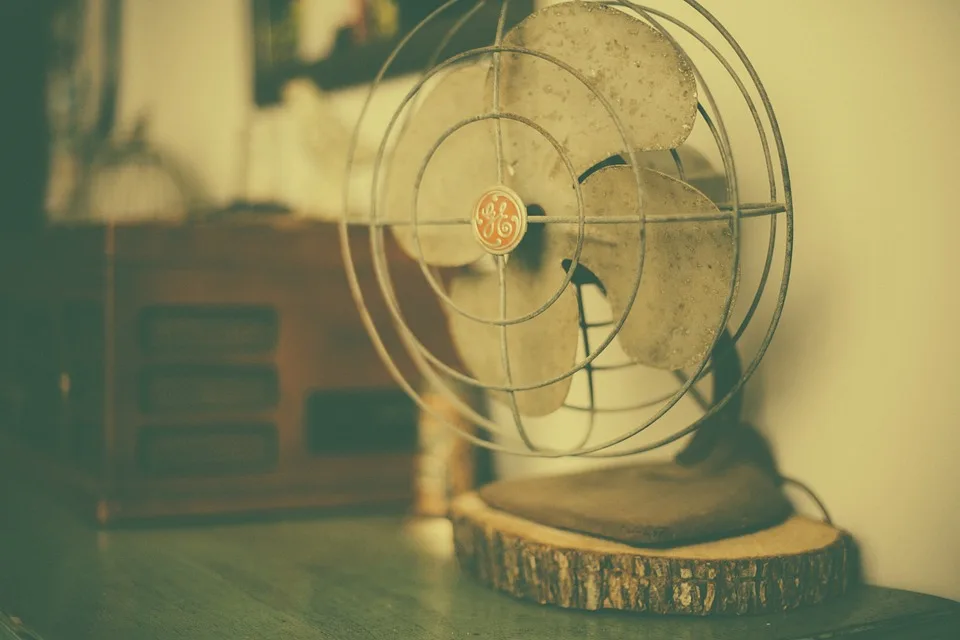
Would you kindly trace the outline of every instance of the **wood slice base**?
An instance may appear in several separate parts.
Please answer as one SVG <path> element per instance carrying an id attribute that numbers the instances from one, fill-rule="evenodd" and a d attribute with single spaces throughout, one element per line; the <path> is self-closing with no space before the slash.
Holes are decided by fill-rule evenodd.
<path id="1" fill-rule="evenodd" d="M 484 584 L 522 599 L 569 608 L 592 610 L 606 609 L 667 614 L 697 615 L 720 614 L 744 615 L 782 611 L 820 603 L 844 593 L 854 578 L 853 541 L 848 534 L 829 525 L 798 516 L 765 530 L 718 541 L 674 548 L 640 548 L 542 525 L 490 508 L 475 492 L 459 496 L 451 506 L 456 553 L 462 569 Z"/>

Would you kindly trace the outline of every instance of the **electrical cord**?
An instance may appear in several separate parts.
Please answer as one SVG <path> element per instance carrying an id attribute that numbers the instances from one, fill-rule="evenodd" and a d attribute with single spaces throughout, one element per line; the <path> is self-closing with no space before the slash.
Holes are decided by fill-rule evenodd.
<path id="1" fill-rule="evenodd" d="M 780 478 L 781 484 L 791 485 L 796 487 L 810 497 L 814 502 L 823 515 L 824 522 L 832 526 L 833 522 L 831 517 L 826 507 L 823 502 L 815 492 L 808 486 L 799 480 L 781 475 Z"/>

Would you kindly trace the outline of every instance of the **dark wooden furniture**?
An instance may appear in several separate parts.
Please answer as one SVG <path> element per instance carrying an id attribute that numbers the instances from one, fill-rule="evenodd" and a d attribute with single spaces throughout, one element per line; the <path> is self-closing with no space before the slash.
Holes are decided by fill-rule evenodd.
<path id="1" fill-rule="evenodd" d="M 135 518 L 361 504 L 408 505 L 416 451 L 416 408 L 389 377 L 362 326 L 343 271 L 337 225 L 289 220 L 271 223 L 102 225 L 52 228 L 40 234 L 4 234 L 0 246 L 0 458 L 68 493 L 102 524 Z M 408 323 L 436 352 L 449 356 L 444 319 L 417 266 L 388 245 L 392 275 Z M 354 245 L 362 285 L 373 301 L 382 301 L 371 267 L 368 236 L 358 231 Z M 371 307 L 379 326 L 392 326 L 383 303 Z M 392 353 L 402 352 L 395 335 L 386 334 Z"/>
<path id="2" fill-rule="evenodd" d="M 0 486 L 0 611 L 21 619 L 45 640 L 157 639 L 208 640 L 247 638 L 321 639 L 488 640 L 682 640 L 780 640 L 819 639 L 950 640 L 960 637 L 960 604 L 929 596 L 872 587 L 858 588 L 831 603 L 791 612 L 749 617 L 663 617 L 635 614 L 572 611 L 522 602 L 479 585 L 460 572 L 455 563 L 449 521 L 385 517 L 343 517 L 281 522 L 180 528 L 98 531 L 67 512 L 9 485 Z"/>
<path id="3" fill-rule="evenodd" d="M 13 230 L 36 229 L 42 225 L 50 158 L 50 134 L 47 77 L 51 54 L 50 20 L 55 2 L 0 2 L 0 75 L 4 97 L 0 127 L 0 168 L 0 188 L 4 205 L 0 213 L 0 237 Z"/>

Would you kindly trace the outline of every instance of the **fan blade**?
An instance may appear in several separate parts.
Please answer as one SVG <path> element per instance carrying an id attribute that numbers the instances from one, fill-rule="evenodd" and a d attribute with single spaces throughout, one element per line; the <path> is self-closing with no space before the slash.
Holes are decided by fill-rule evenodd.
<path id="1" fill-rule="evenodd" d="M 500 124 L 502 139 L 511 143 L 503 145 L 504 182 L 519 195 L 531 213 L 537 211 L 531 207 L 540 207 L 542 215 L 576 216 L 578 211 L 575 186 L 579 175 L 565 166 L 558 150 L 539 132 L 523 123 L 503 118 Z"/>
<path id="2" fill-rule="evenodd" d="M 505 35 L 502 46 L 525 48 L 554 57 L 578 71 L 595 90 L 607 100 L 623 123 L 628 140 L 624 141 L 611 114 L 586 84 L 560 66 L 532 55 L 508 52 L 501 54 L 500 104 L 503 111 L 530 118 L 558 140 L 574 163 L 578 176 L 602 161 L 631 147 L 647 150 L 677 148 L 689 135 L 696 119 L 697 81 L 687 60 L 668 39 L 646 23 L 619 10 L 593 2 L 568 2 L 546 7 L 528 17 Z M 505 145 L 524 157 L 523 148 L 504 135 Z M 558 162 L 553 168 L 558 172 L 566 171 Z"/>
<path id="3" fill-rule="evenodd" d="M 735 275 L 732 224 L 728 219 L 702 222 L 687 221 L 647 223 L 643 271 L 636 298 L 618 337 L 625 352 L 636 362 L 659 369 L 676 370 L 696 364 L 706 356 L 717 333 L 732 279 Z M 589 225 L 586 230 L 581 261 L 602 281 L 615 321 L 622 316 L 634 287 L 639 257 L 639 225 L 627 223 Z M 643 214 L 648 215 L 690 215 L 718 214 L 719 210 L 708 198 L 688 184 L 651 170 L 642 170 Z M 632 167 L 620 165 L 603 168 L 582 186 L 590 216 L 630 215 L 637 212 L 637 186 Z M 568 252 L 572 253 L 575 234 L 568 229 Z"/>
<path id="4" fill-rule="evenodd" d="M 442 142 L 428 164 L 417 197 L 417 234 L 424 261 L 432 266 L 460 266 L 476 261 L 486 253 L 475 239 L 471 224 L 430 225 L 426 222 L 470 218 L 476 204 L 484 192 L 497 184 L 496 148 L 492 121 L 478 121 L 462 127 Z M 448 75 L 443 76 L 425 97 L 401 133 L 390 158 L 382 216 L 389 223 L 400 247 L 414 259 L 419 255 L 412 220 L 417 177 L 428 154 L 447 130 L 466 119 L 489 112 L 491 106 L 485 101 L 484 86 L 488 65 L 472 65 L 453 69 Z"/>
<path id="5" fill-rule="evenodd" d="M 568 285 L 558 299 L 538 316 L 524 322 L 507 326 L 507 345 L 512 383 L 516 386 L 536 384 L 564 374 L 572 369 L 576 362 L 579 315 L 575 291 Z M 558 258 L 534 255 L 538 251 L 523 251 L 524 244 L 511 255 L 506 267 L 507 318 L 515 318 L 533 312 L 550 299 L 562 285 L 565 275 Z M 453 340 L 463 361 L 479 382 L 489 385 L 507 385 L 501 354 L 501 327 L 467 318 L 453 309 L 447 311 Z M 456 276 L 451 284 L 450 296 L 459 307 L 480 318 L 494 320 L 500 319 L 500 291 L 498 274 L 468 271 Z M 561 407 L 567 396 L 572 380 L 572 375 L 544 387 L 516 392 L 517 406 L 522 415 L 534 417 L 547 415 Z M 508 402 L 505 392 L 492 392 L 492 396 L 501 402 Z M 562 247 L 562 242 L 552 242 L 553 247 Z"/>

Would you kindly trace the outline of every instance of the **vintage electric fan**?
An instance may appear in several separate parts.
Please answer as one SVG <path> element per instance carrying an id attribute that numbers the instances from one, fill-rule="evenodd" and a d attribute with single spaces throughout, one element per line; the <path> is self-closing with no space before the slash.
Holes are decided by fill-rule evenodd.
<path id="1" fill-rule="evenodd" d="M 794 514 L 764 440 L 740 419 L 741 389 L 767 349 L 781 314 L 790 267 L 793 213 L 785 154 L 771 105 L 748 58 L 721 25 L 693 0 L 677 0 L 682 10 L 695 12 L 714 32 L 712 40 L 670 13 L 627 2 L 566 2 L 545 7 L 507 29 L 507 3 L 448 2 L 405 38 L 374 84 L 371 97 L 396 57 L 424 25 L 463 5 L 456 26 L 438 46 L 437 57 L 482 5 L 502 6 L 499 26 L 489 45 L 434 63 L 403 100 L 384 134 L 370 184 L 369 231 L 377 280 L 395 326 L 422 376 L 477 426 L 463 435 L 480 446 L 532 456 L 604 458 L 643 453 L 695 434 L 671 462 L 635 462 L 575 473 L 497 482 L 458 499 L 451 508 L 457 553 L 463 568 L 494 588 L 534 601 L 584 609 L 608 608 L 666 613 L 747 613 L 791 608 L 824 600 L 846 589 L 851 540 L 832 526 Z M 587 435 L 571 449 L 545 446 L 532 435 L 527 423 L 567 408 L 600 415 L 593 393 L 597 357 L 614 344 L 636 365 L 675 373 L 679 384 L 674 392 L 645 402 L 655 413 L 626 432 L 599 442 Z M 768 203 L 741 203 L 730 136 L 704 77 L 665 24 L 691 37 L 729 73 L 753 120 L 770 194 Z M 404 321 L 403 304 L 395 295 L 384 247 L 389 238 L 418 263 L 446 312 L 452 338 L 463 365 L 443 361 L 425 348 Z M 727 327 L 740 282 L 741 225 L 748 219 L 770 225 L 769 248 L 757 291 L 739 326 Z M 785 225 L 783 275 L 771 321 L 752 361 L 742 369 L 735 346 L 760 305 L 778 238 L 778 219 Z M 706 127 L 722 161 L 725 193 L 711 198 L 686 180 L 682 149 L 695 127 Z M 714 393 L 701 418 L 666 437 L 639 445 L 629 444 L 711 375 Z M 340 224 L 345 266 L 366 327 L 390 372 L 425 411 L 432 412 L 388 352 L 359 287 L 348 235 L 361 221 Z M 479 387 L 511 411 L 509 428 L 475 412 L 452 391 L 460 385 Z M 609 321 L 591 321 L 584 300 L 588 290 L 600 291 L 612 312 Z M 570 401 L 576 377 L 585 378 L 590 402 L 581 407 Z M 722 50 L 747 72 L 751 86 L 742 81 Z M 655 170 L 666 153 L 672 160 L 671 171 Z M 346 210 L 358 206 L 348 187 Z"/>

